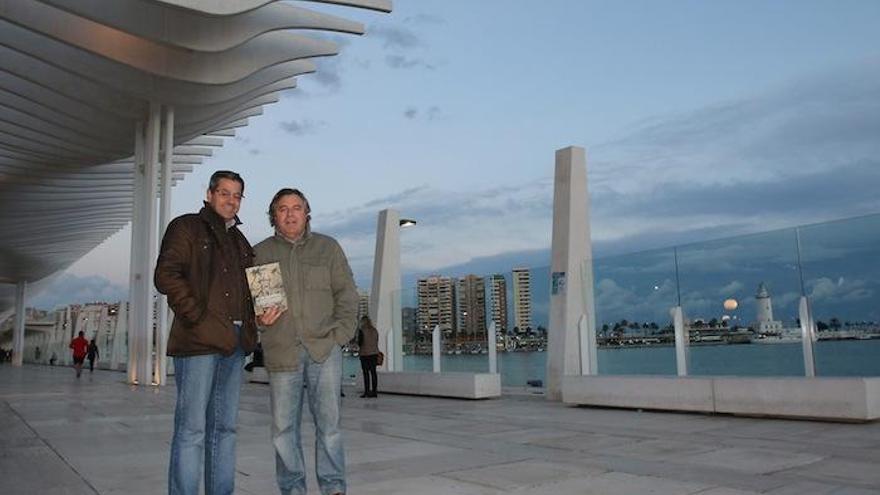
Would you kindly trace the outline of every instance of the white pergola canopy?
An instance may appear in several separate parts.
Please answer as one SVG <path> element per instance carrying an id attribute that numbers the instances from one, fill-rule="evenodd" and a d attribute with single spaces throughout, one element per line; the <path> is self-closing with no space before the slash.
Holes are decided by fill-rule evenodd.
<path id="1" fill-rule="evenodd" d="M 169 171 L 173 185 L 187 174 L 248 119 L 262 114 L 262 106 L 277 102 L 280 92 L 296 87 L 295 77 L 316 70 L 312 58 L 337 54 L 335 43 L 290 32 L 294 30 L 317 30 L 356 34 L 365 32 L 361 24 L 307 9 L 309 1 L 294 4 L 261 0 L 0 0 L 0 233 L 0 312 L 12 306 L 15 282 L 33 283 L 64 269 L 130 222 L 135 202 L 135 149 L 137 129 L 148 121 L 151 105 L 173 109 L 173 154 Z M 390 12 L 390 0 L 313 1 Z"/>

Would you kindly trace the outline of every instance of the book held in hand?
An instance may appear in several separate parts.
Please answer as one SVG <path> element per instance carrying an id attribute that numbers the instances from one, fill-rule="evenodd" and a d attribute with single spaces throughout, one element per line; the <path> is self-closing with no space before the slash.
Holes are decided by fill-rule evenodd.
<path id="1" fill-rule="evenodd" d="M 246 268 L 246 274 L 254 305 L 255 314 L 259 315 L 263 313 L 265 309 L 276 306 L 283 310 L 287 310 L 287 297 L 283 282 L 280 266 L 279 262 L 275 262 Z"/>

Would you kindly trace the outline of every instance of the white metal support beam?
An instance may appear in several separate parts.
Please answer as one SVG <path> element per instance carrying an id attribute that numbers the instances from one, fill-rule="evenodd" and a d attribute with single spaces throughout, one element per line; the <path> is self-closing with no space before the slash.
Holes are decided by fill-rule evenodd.
<path id="1" fill-rule="evenodd" d="M 16 285 L 15 312 L 15 316 L 13 334 L 13 343 L 12 366 L 22 366 L 23 362 L 25 324 L 25 307 L 26 285 L 26 281 L 19 281 Z"/>
<path id="2" fill-rule="evenodd" d="M 170 213 L 171 207 L 174 127 L 174 109 L 170 106 L 165 108 L 162 135 L 163 142 L 162 149 L 163 153 L 162 158 L 159 218 L 158 239 L 161 239 L 170 220 Z M 153 381 L 159 385 L 165 385 L 167 381 L 167 341 L 169 333 L 169 311 L 167 297 L 163 295 L 158 295 L 157 305 L 156 366 L 156 371 Z"/>

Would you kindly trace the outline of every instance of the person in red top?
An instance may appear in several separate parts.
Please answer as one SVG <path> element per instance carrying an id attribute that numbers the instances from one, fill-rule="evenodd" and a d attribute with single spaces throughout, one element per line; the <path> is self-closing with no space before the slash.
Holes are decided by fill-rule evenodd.
<path id="1" fill-rule="evenodd" d="M 73 351 L 74 366 L 76 370 L 76 377 L 80 379 L 83 363 L 88 352 L 89 344 L 88 340 L 84 338 L 84 332 L 80 331 L 77 337 L 72 340 L 69 346 Z"/>

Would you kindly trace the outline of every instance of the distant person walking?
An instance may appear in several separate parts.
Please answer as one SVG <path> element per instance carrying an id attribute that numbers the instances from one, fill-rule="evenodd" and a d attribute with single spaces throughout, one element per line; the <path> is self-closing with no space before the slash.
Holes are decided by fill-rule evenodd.
<path id="1" fill-rule="evenodd" d="M 35 349 L 34 355 L 35 357 L 35 362 L 39 363 L 39 362 L 41 358 L 42 354 L 41 350 L 39 346 L 38 345 Z"/>
<path id="2" fill-rule="evenodd" d="M 362 370 L 364 386 L 364 391 L 360 398 L 373 398 L 377 397 L 377 369 L 379 353 L 378 341 L 379 337 L 377 329 L 373 325 L 368 316 L 363 316 L 360 321 L 357 338 L 359 349 L 359 356 Z"/>
<path id="3" fill-rule="evenodd" d="M 89 362 L 90 372 L 91 374 L 94 370 L 94 363 L 97 358 L 99 358 L 99 350 L 94 339 L 92 339 L 89 344 L 87 354 L 87 358 Z"/>
<path id="4" fill-rule="evenodd" d="M 83 364 L 88 352 L 89 344 L 88 340 L 84 338 L 84 331 L 79 331 L 77 337 L 70 342 L 69 346 L 73 351 L 73 355 L 74 367 L 76 371 L 76 377 L 80 379 Z"/>

